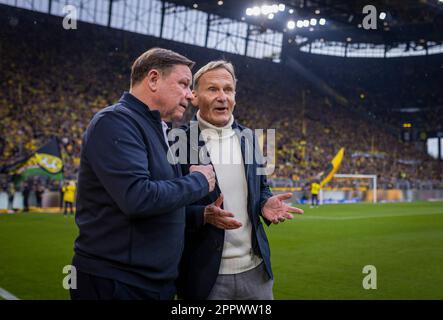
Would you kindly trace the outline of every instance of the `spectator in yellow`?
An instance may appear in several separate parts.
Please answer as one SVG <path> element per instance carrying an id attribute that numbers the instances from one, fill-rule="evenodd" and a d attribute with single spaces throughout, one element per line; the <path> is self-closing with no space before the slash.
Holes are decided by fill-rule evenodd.
<path id="1" fill-rule="evenodd" d="M 318 195 L 320 191 L 320 184 L 315 179 L 311 185 L 311 208 L 315 207 L 319 205 L 319 202 Z"/>
<path id="2" fill-rule="evenodd" d="M 70 214 L 73 215 L 73 206 L 75 198 L 76 186 L 74 181 L 70 181 L 69 183 L 62 188 L 63 193 L 64 207 L 64 214 L 65 218 L 67 215 L 67 211 L 68 205 L 70 208 Z"/>

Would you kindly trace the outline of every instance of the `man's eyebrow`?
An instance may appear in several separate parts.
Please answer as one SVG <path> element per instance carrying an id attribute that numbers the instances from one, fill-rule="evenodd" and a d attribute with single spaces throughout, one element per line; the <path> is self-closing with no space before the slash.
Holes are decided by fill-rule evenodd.
<path id="1" fill-rule="evenodd" d="M 207 84 L 207 86 L 215 86 L 220 85 L 220 83 L 216 81 L 209 81 Z M 233 87 L 233 85 L 234 84 L 228 83 L 223 84 L 222 82 L 221 86 L 226 87 L 226 86 L 230 86 Z"/>

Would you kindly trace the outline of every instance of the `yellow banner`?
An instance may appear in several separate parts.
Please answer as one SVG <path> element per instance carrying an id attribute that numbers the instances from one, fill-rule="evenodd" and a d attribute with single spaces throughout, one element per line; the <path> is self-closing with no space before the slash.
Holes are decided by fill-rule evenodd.
<path id="1" fill-rule="evenodd" d="M 327 184 L 338 170 L 343 159 L 344 155 L 344 148 L 341 148 L 335 156 L 329 165 L 325 173 L 325 179 L 324 177 L 320 184 L 321 186 L 322 187 Z"/>

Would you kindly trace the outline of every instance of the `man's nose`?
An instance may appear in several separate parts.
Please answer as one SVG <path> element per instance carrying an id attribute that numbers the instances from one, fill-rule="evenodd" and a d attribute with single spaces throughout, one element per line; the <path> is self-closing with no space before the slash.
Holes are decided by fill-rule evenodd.
<path id="1" fill-rule="evenodd" d="M 193 96 L 192 92 L 190 88 L 189 88 L 186 90 L 185 97 L 188 101 L 192 101 L 190 100 L 194 97 Z"/>
<path id="2" fill-rule="evenodd" d="M 223 102 L 227 100 L 227 96 L 225 92 L 223 91 L 225 90 L 220 90 L 218 93 L 217 98 L 218 100 Z"/>

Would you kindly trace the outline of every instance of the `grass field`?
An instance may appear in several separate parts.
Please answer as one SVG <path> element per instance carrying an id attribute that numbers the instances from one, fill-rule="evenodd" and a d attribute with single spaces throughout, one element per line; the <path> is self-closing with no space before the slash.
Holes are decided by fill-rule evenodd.
<path id="1" fill-rule="evenodd" d="M 320 208 L 312 209 L 304 206 L 305 214 L 285 223 L 267 228 L 271 249 L 271 257 L 275 278 L 274 294 L 276 299 L 443 299 L 443 202 L 418 202 L 416 203 L 384 204 L 366 204 L 326 205 Z M 63 267 L 71 262 L 73 244 L 77 231 L 73 218 L 66 218 L 58 214 L 33 213 L 0 216 L 0 287 L 22 299 L 69 299 L 69 293 L 62 288 Z M 377 271 L 377 289 L 365 290 L 361 283 L 365 276 L 362 272 L 364 265 L 374 265 Z"/>

